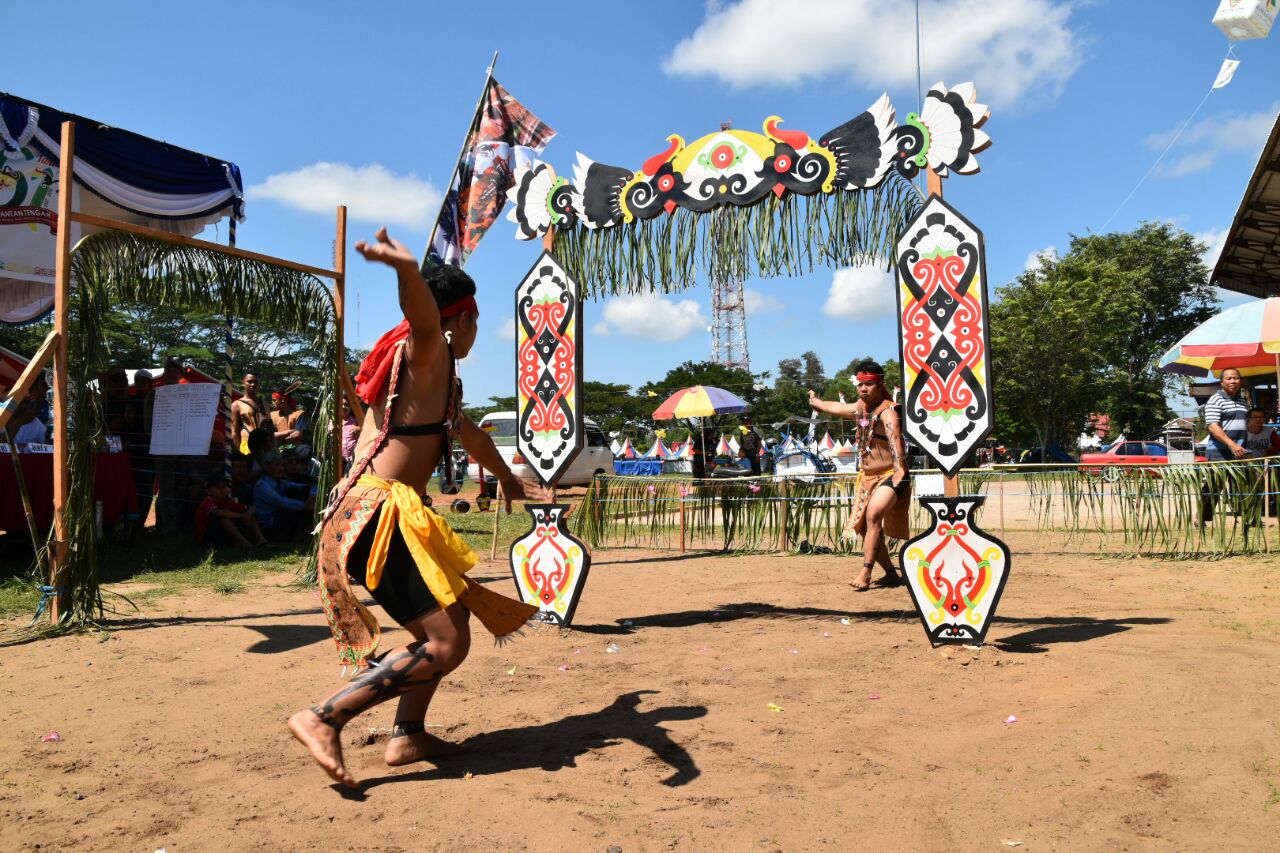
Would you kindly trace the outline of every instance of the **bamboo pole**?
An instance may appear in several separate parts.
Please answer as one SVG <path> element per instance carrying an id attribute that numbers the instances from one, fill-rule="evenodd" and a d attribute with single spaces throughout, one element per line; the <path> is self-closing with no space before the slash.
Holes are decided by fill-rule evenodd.
<path id="1" fill-rule="evenodd" d="M 54 587 L 56 594 L 49 609 L 51 623 L 57 624 L 67 604 L 67 595 L 61 584 L 68 552 L 66 510 L 70 484 L 68 436 L 68 338 L 70 299 L 70 275 L 75 136 L 75 126 L 72 121 L 62 123 L 60 146 L 58 217 L 55 257 L 55 330 L 58 336 L 53 349 L 54 404 L 53 411 L 53 441 L 54 447 L 53 476 L 54 537 L 50 563 L 50 586 Z"/>
<path id="2" fill-rule="evenodd" d="M 342 387 L 341 378 L 345 370 L 344 305 L 345 297 L 345 252 L 347 237 L 347 207 L 339 204 L 336 211 L 336 238 L 333 261 L 334 269 L 334 298 L 336 353 L 336 364 L 334 368 L 338 375 L 337 392 L 332 402 L 333 408 L 332 448 L 334 463 L 334 482 L 340 482 L 344 475 L 342 398 L 345 391 Z"/>
<path id="3" fill-rule="evenodd" d="M 334 279 L 338 274 L 331 270 L 300 263 L 259 253 L 168 232 L 110 218 L 80 213 L 70 213 L 68 221 L 152 238 L 188 247 L 261 262 L 267 264 L 323 278 Z"/>
<path id="4" fill-rule="evenodd" d="M 20 457 L 12 434 L 6 431 L 0 430 L 5 433 L 10 455 L 14 470 L 15 480 L 22 502 L 32 540 L 36 562 L 37 570 L 43 576 L 45 569 L 40 555 L 41 543 L 30 498 Z"/>
<path id="5" fill-rule="evenodd" d="M 448 193 L 458 176 L 459 171 L 471 140 L 473 131 L 477 128 L 483 110 L 498 58 L 499 52 L 495 51 L 486 72 L 486 80 L 461 147 L 449 180 L 446 185 L 444 198 L 442 202 L 441 213 L 448 203 Z M 430 253 L 439 226 L 439 214 L 436 219 L 428 239 L 420 267 L 425 270 Z"/>

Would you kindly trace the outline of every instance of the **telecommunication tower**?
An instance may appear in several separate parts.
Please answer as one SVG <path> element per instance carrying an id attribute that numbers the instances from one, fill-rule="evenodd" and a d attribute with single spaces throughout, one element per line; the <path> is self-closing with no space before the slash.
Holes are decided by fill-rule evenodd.
<path id="1" fill-rule="evenodd" d="M 712 324 L 712 361 L 727 367 L 750 370 L 745 310 L 744 289 L 742 280 L 720 280 L 711 282 Z M 721 132 L 732 129 L 731 121 L 721 122 Z"/>

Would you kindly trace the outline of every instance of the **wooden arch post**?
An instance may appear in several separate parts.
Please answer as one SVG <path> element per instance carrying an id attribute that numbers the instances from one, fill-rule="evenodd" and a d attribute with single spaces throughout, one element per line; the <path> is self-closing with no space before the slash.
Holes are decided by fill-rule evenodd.
<path id="1" fill-rule="evenodd" d="M 60 146 L 58 217 L 55 256 L 55 332 L 57 336 L 53 356 L 53 443 L 54 447 L 53 480 L 54 535 L 50 557 L 50 573 L 49 584 L 55 591 L 49 610 L 51 621 L 56 624 L 61 618 L 67 603 L 67 592 L 62 585 L 68 549 L 65 509 L 69 496 L 68 407 L 68 334 L 70 291 L 70 267 L 75 126 L 72 121 L 62 123 Z"/>
<path id="2" fill-rule="evenodd" d="M 336 238 L 333 261 L 334 265 L 334 299 L 337 376 L 333 405 L 332 450 L 334 462 L 334 482 L 340 482 L 344 477 L 342 401 L 349 383 L 346 377 L 344 325 L 345 283 L 345 257 L 347 222 L 347 209 L 345 205 L 338 205 L 336 213 Z"/>

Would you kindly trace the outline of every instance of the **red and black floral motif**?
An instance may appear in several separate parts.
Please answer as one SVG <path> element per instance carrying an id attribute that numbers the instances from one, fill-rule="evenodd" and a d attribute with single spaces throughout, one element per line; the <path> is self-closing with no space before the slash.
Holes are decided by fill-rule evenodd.
<path id="1" fill-rule="evenodd" d="M 583 446 L 583 416 L 580 405 L 581 361 L 581 311 L 577 286 L 553 257 L 545 252 L 518 287 L 516 295 L 517 345 L 517 445 L 520 453 L 543 485 L 552 485 Z"/>

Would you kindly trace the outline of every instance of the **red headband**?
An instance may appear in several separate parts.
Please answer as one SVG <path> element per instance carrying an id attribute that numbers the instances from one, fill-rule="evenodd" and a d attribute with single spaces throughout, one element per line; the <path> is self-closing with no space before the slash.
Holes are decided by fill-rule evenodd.
<path id="1" fill-rule="evenodd" d="M 469 296 L 446 307 L 440 309 L 440 318 L 445 319 L 467 313 L 473 313 L 478 316 L 478 306 L 474 296 Z"/>
<path id="2" fill-rule="evenodd" d="M 872 382 L 883 381 L 884 377 L 884 373 L 875 373 L 864 371 L 859 371 L 856 375 L 857 382 Z"/>

